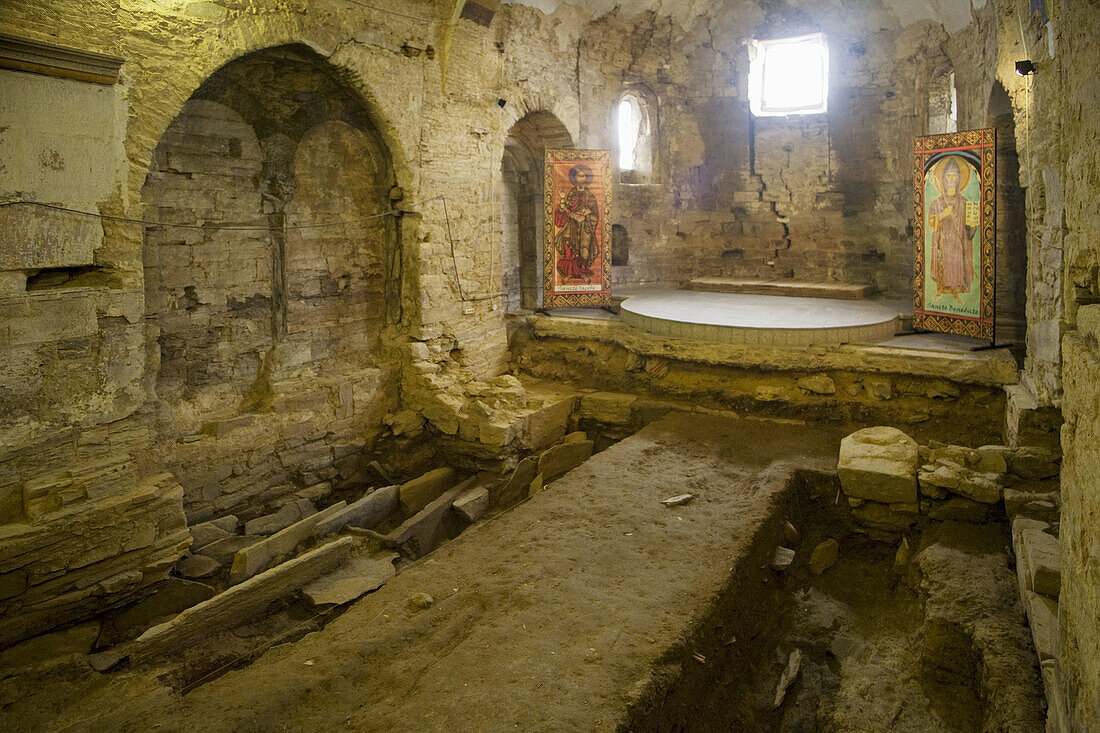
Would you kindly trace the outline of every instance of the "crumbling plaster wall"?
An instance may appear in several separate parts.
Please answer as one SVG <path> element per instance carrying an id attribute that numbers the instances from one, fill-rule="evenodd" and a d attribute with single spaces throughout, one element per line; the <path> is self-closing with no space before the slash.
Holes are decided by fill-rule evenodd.
<path id="1" fill-rule="evenodd" d="M 142 193 L 158 145 L 193 93 L 222 65 L 256 50 L 301 43 L 321 53 L 361 102 L 387 148 L 397 186 L 392 199 L 412 211 L 396 218 L 395 246 L 386 270 L 400 275 L 385 282 L 387 304 L 395 305 L 380 331 L 378 348 L 404 366 L 399 385 L 359 380 L 360 400 L 401 392 L 407 405 L 434 418 L 446 431 L 457 432 L 466 381 L 498 375 L 507 364 L 506 336 L 499 306 L 499 240 L 493 237 L 504 132 L 528 111 L 548 110 L 576 134 L 577 112 L 570 34 L 532 10 L 523 24 L 499 23 L 489 30 L 461 20 L 443 72 L 441 11 L 436 2 L 407 2 L 398 14 L 335 1 L 128 3 L 15 2 L 0 6 L 0 30 L 36 40 L 124 57 L 119 84 L 105 88 L 5 71 L 5 90 L 25 85 L 20 113 L 75 149 L 83 145 L 109 151 L 107 163 L 94 171 L 21 168 L 2 181 L 4 199 L 28 198 L 135 220 L 149 217 Z M 0 644 L 116 603 L 162 576 L 188 545 L 181 486 L 165 469 L 166 453 L 154 450 L 150 403 L 158 363 L 146 357 L 143 227 L 122 222 L 81 223 L 69 215 L 39 215 L 29 223 L 11 207 L 1 224 L 13 231 L 45 231 L 56 240 L 75 234 L 90 242 L 74 261 L 60 264 L 93 269 L 48 291 L 28 292 L 26 277 L 51 264 L 36 251 L 31 260 L 3 265 L 4 378 L 19 399 L 5 397 L 0 425 L 3 522 L 0 538 Z M 28 126 L 8 131 L 3 143 L 34 147 L 31 155 L 5 148 L 5 164 L 37 161 L 39 149 L 63 153 Z M 107 97 L 102 139 L 75 140 L 90 115 L 71 103 L 86 93 Z M 371 411 L 368 433 L 384 433 L 392 417 Z M 94 179 L 106 182 L 89 193 L 70 184 Z M 348 319 L 348 331 L 358 333 L 363 318 Z M 357 359 L 355 347 L 333 356 Z M 501 97 L 512 101 L 504 111 L 495 102 Z M 43 110 L 60 109 L 60 120 Z"/>

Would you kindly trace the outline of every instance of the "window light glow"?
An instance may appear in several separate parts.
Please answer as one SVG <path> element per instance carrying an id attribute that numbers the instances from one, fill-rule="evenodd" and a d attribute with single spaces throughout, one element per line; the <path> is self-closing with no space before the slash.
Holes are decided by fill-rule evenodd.
<path id="1" fill-rule="evenodd" d="M 828 82 L 828 50 L 824 34 L 818 33 L 795 38 L 766 41 L 753 41 L 750 46 L 749 93 L 751 111 L 758 116 L 823 113 L 827 111 Z"/>
<path id="2" fill-rule="evenodd" d="M 619 102 L 618 111 L 619 166 L 621 170 L 627 171 L 636 170 L 636 150 L 640 135 L 640 112 L 637 101 L 631 96 L 626 96 Z"/>

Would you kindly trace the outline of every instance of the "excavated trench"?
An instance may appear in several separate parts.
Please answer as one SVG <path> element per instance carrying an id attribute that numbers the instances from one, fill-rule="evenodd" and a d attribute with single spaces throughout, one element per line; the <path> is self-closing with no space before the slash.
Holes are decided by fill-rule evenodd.
<path id="1" fill-rule="evenodd" d="M 809 471 L 797 473 L 785 512 L 791 521 L 782 544 L 796 553 L 786 569 L 762 568 L 758 594 L 741 584 L 743 595 L 713 626 L 708 646 L 719 654 L 696 656 L 662 704 L 638 714 L 630 731 L 834 731 L 959 732 L 1043 728 L 1042 703 L 1036 659 L 1015 593 L 1015 574 L 1006 552 L 1007 530 L 1001 522 L 981 526 L 940 522 L 911 537 L 915 551 L 901 551 L 853 531 L 847 509 L 834 501 L 839 485 L 835 476 Z M 839 554 L 833 562 L 815 573 L 815 547 L 839 539 Z"/>
<path id="2" fill-rule="evenodd" d="M 97 720 L 130 731 L 144 715 L 171 715 L 173 730 L 191 730 L 203 720 L 218 720 L 212 729 L 233 729 L 245 709 L 254 728 L 317 729 L 342 722 L 362 730 L 612 729 L 638 731 L 971 731 L 1042 728 L 1036 660 L 1016 595 L 1003 524 L 932 523 L 910 537 L 911 557 L 859 533 L 827 467 L 835 437 L 814 429 L 683 416 L 667 418 L 628 438 L 590 423 L 583 425 L 603 451 L 512 511 L 492 511 L 460 539 L 406 565 L 397 577 L 352 603 L 320 609 L 290 594 L 247 621 L 216 632 L 148 666 L 141 664 L 93 678 L 69 670 L 21 691 L 20 702 L 0 706 L 29 729 L 45 729 L 33 721 Z M 812 469 L 778 460 L 777 435 L 797 442 Z M 697 497 L 683 507 L 661 507 L 660 499 L 686 490 Z M 117 701 L 109 690 L 125 680 L 134 686 L 133 698 Z M 57 690 L 70 690 L 80 704 L 57 707 Z M 837 559 L 814 551 L 830 539 L 838 543 Z M 779 546 L 793 550 L 793 561 L 780 562 Z M 308 707 L 293 701 L 308 692 Z M 618 492 L 606 493 L 612 476 Z"/>

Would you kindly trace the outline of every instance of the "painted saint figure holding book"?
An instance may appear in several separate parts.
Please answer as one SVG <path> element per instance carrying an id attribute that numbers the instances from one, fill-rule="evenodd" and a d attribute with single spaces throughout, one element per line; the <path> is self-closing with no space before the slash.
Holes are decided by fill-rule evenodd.
<path id="1" fill-rule="evenodd" d="M 947 159 L 940 172 L 940 195 L 929 204 L 929 225 L 931 236 L 931 277 L 935 283 L 938 294 L 952 296 L 957 303 L 962 303 L 961 295 L 971 291 L 975 276 L 973 236 L 978 226 L 978 203 L 967 198 L 964 194 L 970 174 L 968 165 L 960 166 L 956 158 L 952 156 Z"/>

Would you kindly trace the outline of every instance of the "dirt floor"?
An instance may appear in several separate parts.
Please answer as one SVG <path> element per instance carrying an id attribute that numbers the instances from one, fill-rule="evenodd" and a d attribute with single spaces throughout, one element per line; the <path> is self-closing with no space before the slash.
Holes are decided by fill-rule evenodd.
<path id="1" fill-rule="evenodd" d="M 849 536 L 830 494 L 840 435 L 824 429 L 698 414 L 669 415 L 604 451 L 526 502 L 469 530 L 343 611 L 319 618 L 291 601 L 266 619 L 222 633 L 159 663 L 96 674 L 81 654 L 0 672 L 0 729 L 16 731 L 277 731 L 700 730 L 975 731 L 989 728 L 989 691 L 977 687 L 983 652 L 963 651 L 960 676 L 928 674 L 923 591 L 938 570 L 931 568 L 909 588 L 893 570 L 893 549 Z M 822 538 L 841 537 L 841 561 L 818 578 L 810 576 L 803 558 Z M 798 562 L 782 574 L 767 567 L 789 519 L 799 524 Z M 773 710 L 776 682 L 795 648 L 804 661 L 782 705 Z M 1026 628 L 1013 617 L 997 649 L 1010 649 L 1026 667 Z M 687 492 L 695 498 L 684 506 L 666 507 L 660 501 Z M 986 576 L 1004 560 L 990 553 Z M 997 574 L 998 591 L 1015 581 Z M 1039 706 L 1024 690 L 1021 704 Z M 942 654 L 932 661 L 951 667 Z"/>

